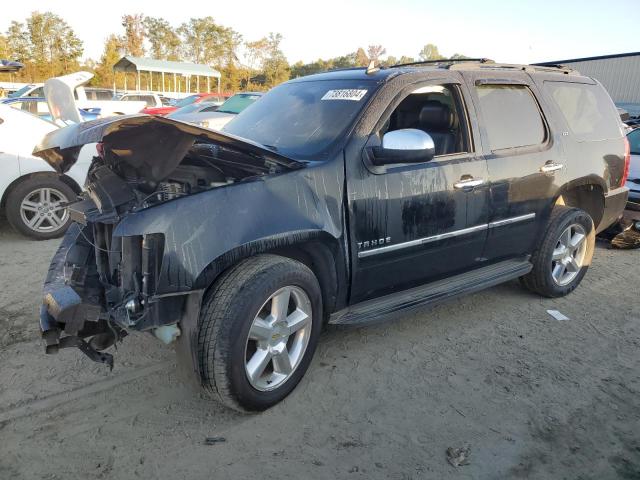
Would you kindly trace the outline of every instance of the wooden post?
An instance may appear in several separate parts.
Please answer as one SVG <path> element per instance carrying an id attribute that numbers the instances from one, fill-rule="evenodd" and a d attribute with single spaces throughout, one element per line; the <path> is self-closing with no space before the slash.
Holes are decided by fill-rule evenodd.
<path id="1" fill-rule="evenodd" d="M 165 75 L 163 71 L 162 74 L 162 92 L 165 93 Z"/>
<path id="2" fill-rule="evenodd" d="M 210 77 L 207 76 L 207 93 L 211 92 L 210 91 Z"/>

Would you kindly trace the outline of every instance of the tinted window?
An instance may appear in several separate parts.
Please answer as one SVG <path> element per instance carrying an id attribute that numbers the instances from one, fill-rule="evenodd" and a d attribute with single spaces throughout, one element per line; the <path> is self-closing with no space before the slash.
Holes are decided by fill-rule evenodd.
<path id="1" fill-rule="evenodd" d="M 177 108 L 181 108 L 191 104 L 195 102 L 200 97 L 196 95 L 192 95 L 187 97 L 186 97 L 177 102 L 175 105 Z"/>
<path id="2" fill-rule="evenodd" d="M 476 87 L 480 103 L 480 108 L 491 150 L 537 145 L 542 143 L 545 138 L 545 128 L 536 102 L 531 92 L 526 86 L 518 85 L 484 85 Z"/>
<path id="3" fill-rule="evenodd" d="M 154 106 L 155 104 L 155 98 L 152 96 L 141 96 L 140 99 L 145 102 L 146 102 L 147 106 Z"/>
<path id="4" fill-rule="evenodd" d="M 636 155 L 640 155 L 640 128 L 634 130 L 627 135 L 628 140 L 630 145 L 630 153 Z"/>
<path id="5" fill-rule="evenodd" d="M 227 100 L 222 104 L 218 110 L 220 112 L 227 113 L 238 114 L 252 104 L 262 96 L 255 94 L 236 94 Z"/>
<path id="6" fill-rule="evenodd" d="M 619 125 L 619 117 L 612 102 L 604 90 L 597 85 L 574 83 L 544 81 L 545 87 L 560 110 L 570 130 L 579 141 L 599 140 L 617 138 L 621 136 Z"/>
<path id="7" fill-rule="evenodd" d="M 227 132 L 274 148 L 285 155 L 298 159 L 322 160 L 332 153 L 333 148 L 352 124 L 377 87 L 373 81 L 339 80 L 327 80 L 325 81 L 298 81 L 282 84 L 274 88 L 228 123 L 223 130 Z"/>

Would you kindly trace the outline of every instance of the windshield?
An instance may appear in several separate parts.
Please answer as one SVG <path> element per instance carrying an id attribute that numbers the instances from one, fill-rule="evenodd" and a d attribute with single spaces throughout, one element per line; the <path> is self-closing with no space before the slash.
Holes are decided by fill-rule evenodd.
<path id="1" fill-rule="evenodd" d="M 196 95 L 191 95 L 175 103 L 176 108 L 181 108 L 191 104 L 195 102 L 198 98 L 198 96 Z"/>
<path id="2" fill-rule="evenodd" d="M 217 111 L 224 113 L 238 114 L 241 112 L 258 99 L 261 98 L 261 95 L 255 94 L 236 94 L 224 102 Z"/>
<path id="3" fill-rule="evenodd" d="M 169 117 L 179 116 L 184 114 L 197 112 L 204 108 L 211 105 L 210 103 L 204 102 L 202 103 L 193 103 L 178 109 L 166 116 Z"/>
<path id="4" fill-rule="evenodd" d="M 8 98 L 17 98 L 21 97 L 27 92 L 34 87 L 32 86 L 34 85 L 27 85 L 8 95 Z"/>
<path id="5" fill-rule="evenodd" d="M 240 114 L 224 127 L 223 131 L 257 142 L 295 159 L 321 160 L 327 158 L 335 144 L 352 124 L 376 88 L 374 81 L 350 80 L 328 80 L 285 83 L 273 89 L 251 108 Z"/>

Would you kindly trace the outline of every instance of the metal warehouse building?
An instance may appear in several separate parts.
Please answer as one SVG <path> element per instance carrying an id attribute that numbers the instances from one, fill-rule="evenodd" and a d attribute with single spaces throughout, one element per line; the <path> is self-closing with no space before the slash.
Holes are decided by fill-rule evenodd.
<path id="1" fill-rule="evenodd" d="M 552 61 L 539 63 L 536 65 L 554 65 L 561 64 L 575 69 L 585 75 L 595 78 L 603 84 L 616 104 L 623 107 L 629 107 L 629 104 L 636 104 L 635 110 L 640 110 L 640 52 L 629 53 Z"/>

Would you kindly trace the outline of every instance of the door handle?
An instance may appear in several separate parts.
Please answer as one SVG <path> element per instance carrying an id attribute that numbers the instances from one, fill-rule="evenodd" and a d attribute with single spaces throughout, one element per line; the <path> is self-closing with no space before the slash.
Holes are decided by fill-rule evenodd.
<path id="1" fill-rule="evenodd" d="M 468 175 L 463 175 L 460 180 L 453 185 L 455 189 L 472 189 L 485 183 L 485 179 L 474 178 Z"/>
<path id="2" fill-rule="evenodd" d="M 547 173 L 554 172 L 563 168 L 564 168 L 564 165 L 562 164 L 551 161 L 547 161 L 539 170 L 543 173 Z"/>

